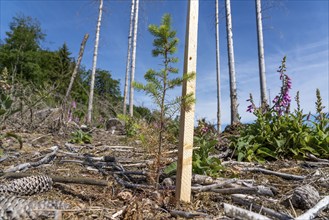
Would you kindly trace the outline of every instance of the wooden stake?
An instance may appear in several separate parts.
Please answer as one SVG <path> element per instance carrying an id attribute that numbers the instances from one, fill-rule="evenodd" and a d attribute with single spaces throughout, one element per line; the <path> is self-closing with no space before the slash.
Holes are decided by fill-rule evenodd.
<path id="1" fill-rule="evenodd" d="M 180 136 L 179 140 L 178 161 L 177 165 L 176 188 L 176 197 L 177 201 L 181 201 L 190 202 L 191 192 L 192 164 L 193 143 L 194 121 L 194 117 L 195 107 L 193 103 L 187 110 L 184 100 L 181 108 L 180 123 Z M 197 43 L 198 21 L 198 14 L 199 0 L 189 0 L 188 3 L 187 24 L 186 29 L 185 50 L 184 69 L 184 74 L 196 72 L 197 56 Z M 195 95 L 195 87 L 196 81 L 194 77 L 193 79 L 188 81 L 184 81 L 182 91 L 182 95 L 183 97 L 193 92 L 193 98 Z"/>

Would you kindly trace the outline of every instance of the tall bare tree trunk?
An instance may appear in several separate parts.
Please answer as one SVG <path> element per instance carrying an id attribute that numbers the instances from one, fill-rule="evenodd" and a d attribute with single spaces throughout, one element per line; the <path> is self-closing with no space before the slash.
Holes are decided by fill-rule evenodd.
<path id="1" fill-rule="evenodd" d="M 81 44 L 79 53 L 76 65 L 75 66 L 74 70 L 71 77 L 69 86 L 66 93 L 66 94 L 63 102 L 65 106 L 66 104 L 66 102 L 72 89 L 73 84 L 79 69 L 83 55 L 84 51 L 85 45 L 89 37 L 89 34 L 85 34 L 83 40 Z"/>
<path id="2" fill-rule="evenodd" d="M 131 67 L 130 86 L 129 105 L 129 112 L 131 117 L 133 116 L 134 94 L 134 90 L 133 85 L 135 72 L 136 50 L 137 42 L 138 18 L 139 4 L 139 0 L 136 0 L 135 10 L 134 17 L 134 22 L 133 39 L 132 58 Z"/>
<path id="3" fill-rule="evenodd" d="M 257 29 L 258 49 L 259 68 L 260 84 L 261 102 L 264 107 L 267 105 L 267 98 L 266 81 L 265 64 L 264 49 L 263 36 L 262 17 L 261 4 L 261 0 L 255 0 L 256 6 L 256 15 Z"/>
<path id="4" fill-rule="evenodd" d="M 124 91 L 123 110 L 123 114 L 126 115 L 127 107 L 127 103 L 128 85 L 129 75 L 131 71 L 130 66 L 131 68 L 131 59 L 132 47 L 132 43 L 133 37 L 132 39 L 133 27 L 133 23 L 135 11 L 135 1 L 137 0 L 132 0 L 131 8 L 130 23 L 128 41 L 128 45 L 127 60 L 126 67 L 125 82 Z"/>
<path id="5" fill-rule="evenodd" d="M 97 23 L 96 32 L 96 37 L 95 42 L 93 59 L 92 70 L 91 79 L 90 90 L 88 108 L 87 123 L 90 124 L 92 119 L 93 100 L 94 90 L 94 84 L 95 80 L 96 68 L 98 52 L 98 48 L 100 31 L 101 22 L 103 6 L 103 0 L 100 0 L 99 10 L 99 14 Z"/>
<path id="6" fill-rule="evenodd" d="M 218 0 L 215 0 L 215 20 L 216 30 L 215 34 L 216 40 L 216 68 L 217 86 L 217 129 L 218 133 L 221 133 L 221 100 L 220 81 L 220 56 L 219 37 L 219 11 Z"/>
<path id="7" fill-rule="evenodd" d="M 230 0 L 225 0 L 226 12 L 226 22 L 227 36 L 228 52 L 229 68 L 230 88 L 231 109 L 231 124 L 237 124 L 239 121 L 238 112 L 237 93 L 236 84 L 235 69 L 234 54 L 233 39 L 232 26 L 231 9 Z"/>

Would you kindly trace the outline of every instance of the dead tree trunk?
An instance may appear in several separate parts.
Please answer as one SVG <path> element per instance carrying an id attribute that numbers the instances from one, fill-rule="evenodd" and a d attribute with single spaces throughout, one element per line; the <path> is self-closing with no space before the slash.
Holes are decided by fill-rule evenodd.
<path id="1" fill-rule="evenodd" d="M 265 62 L 264 51 L 263 35 L 262 18 L 261 4 L 261 0 L 255 0 L 256 6 L 256 15 L 257 29 L 258 49 L 259 69 L 260 83 L 261 103 L 264 108 L 267 104 L 266 83 Z"/>
<path id="2" fill-rule="evenodd" d="M 127 101 L 128 87 L 129 75 L 131 71 L 131 59 L 132 47 L 132 43 L 133 37 L 132 39 L 133 27 L 133 23 L 135 11 L 135 1 L 137 0 L 132 0 L 131 8 L 130 23 L 128 39 L 128 47 L 127 58 L 126 69 L 125 80 L 124 91 L 123 110 L 123 114 L 126 115 L 127 107 Z"/>
<path id="3" fill-rule="evenodd" d="M 234 54 L 233 39 L 232 26 L 231 9 L 230 0 L 226 0 L 225 2 L 226 10 L 226 22 L 227 36 L 228 52 L 229 68 L 230 88 L 231 109 L 231 125 L 239 123 L 238 110 L 237 94 L 236 83 L 235 69 Z"/>
<path id="4" fill-rule="evenodd" d="M 100 0 L 99 11 L 98 22 L 97 20 L 96 34 L 94 50 L 93 61 L 91 78 L 90 91 L 89 97 L 88 108 L 87 123 L 90 124 L 92 119 L 93 100 L 94 90 L 94 85 L 96 72 L 96 68 L 98 52 L 99 39 L 101 22 L 103 6 L 103 0 Z"/>
<path id="5" fill-rule="evenodd" d="M 69 86 L 66 93 L 66 94 L 63 102 L 65 106 L 66 104 L 66 102 L 69 96 L 72 89 L 73 84 L 79 69 L 83 55 L 84 51 L 85 45 L 89 37 L 89 34 L 85 34 L 85 35 L 81 44 L 79 53 L 76 65 L 75 66 L 74 70 L 71 77 Z"/>
<path id="6" fill-rule="evenodd" d="M 219 17 L 218 0 L 215 0 L 215 14 L 216 36 L 216 66 L 217 92 L 217 129 L 218 133 L 221 133 L 221 100 L 220 81 L 220 57 L 219 38 Z"/>
<path id="7" fill-rule="evenodd" d="M 136 54 L 137 41 L 138 19 L 139 4 L 139 0 L 136 0 L 135 10 L 134 17 L 134 22 L 133 39 L 132 58 L 131 67 L 130 86 L 129 105 L 129 112 L 131 117 L 133 116 L 134 94 L 134 89 L 133 85 L 135 72 Z"/>

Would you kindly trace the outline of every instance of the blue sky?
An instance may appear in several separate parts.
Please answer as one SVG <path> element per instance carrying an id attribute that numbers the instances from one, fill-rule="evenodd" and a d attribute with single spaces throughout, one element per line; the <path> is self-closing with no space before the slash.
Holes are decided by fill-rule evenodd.
<path id="1" fill-rule="evenodd" d="M 301 105 L 305 112 L 315 112 L 315 90 L 319 87 L 327 112 L 329 103 L 328 91 L 329 77 L 328 67 L 329 53 L 328 14 L 329 8 L 327 0 L 290 0 L 274 1 L 274 7 L 269 7 L 269 0 L 263 0 L 264 17 L 264 36 L 267 85 L 272 100 L 279 91 L 280 85 L 277 69 L 283 56 L 287 55 L 287 74 L 292 78 L 293 86 L 290 96 L 294 97 L 297 91 L 300 91 Z M 43 48 L 58 49 L 65 41 L 73 55 L 77 57 L 81 41 L 85 33 L 90 33 L 82 63 L 88 68 L 91 68 L 96 24 L 98 13 L 98 2 L 94 0 L 68 0 L 54 1 L 46 0 L 42 1 L 22 0 L 0 0 L 0 37 L 3 41 L 11 18 L 19 13 L 34 17 L 40 21 L 43 31 L 47 34 L 46 41 L 42 43 Z M 231 4 L 233 27 L 233 33 L 239 108 L 239 112 L 243 122 L 249 122 L 254 119 L 253 115 L 246 112 L 247 100 L 250 92 L 254 96 L 256 103 L 259 103 L 259 86 L 255 8 L 255 0 L 232 0 Z M 199 21 L 196 108 L 196 118 L 206 117 L 211 122 L 216 122 L 216 86 L 214 0 L 200 0 Z M 177 30 L 177 36 L 180 40 L 177 55 L 180 61 L 177 66 L 182 74 L 183 66 L 185 27 L 187 8 L 187 1 L 161 0 L 157 1 L 141 0 L 140 7 L 137 49 L 136 72 L 136 81 L 143 81 L 143 75 L 149 68 L 160 69 L 160 60 L 151 56 L 153 38 L 147 30 L 148 24 L 159 24 L 163 13 L 172 13 L 173 23 L 173 28 Z M 130 8 L 131 0 L 105 1 L 105 9 L 102 22 L 98 62 L 96 67 L 112 71 L 113 78 L 121 80 L 121 92 L 123 88 L 127 51 L 127 39 L 129 28 Z M 230 123 L 229 79 L 228 74 L 224 8 L 224 1 L 220 0 L 220 37 L 221 67 L 222 121 L 224 125 Z M 151 100 L 141 92 L 135 92 L 135 104 L 152 108 Z M 171 95 L 179 95 L 182 90 L 175 90 Z"/>

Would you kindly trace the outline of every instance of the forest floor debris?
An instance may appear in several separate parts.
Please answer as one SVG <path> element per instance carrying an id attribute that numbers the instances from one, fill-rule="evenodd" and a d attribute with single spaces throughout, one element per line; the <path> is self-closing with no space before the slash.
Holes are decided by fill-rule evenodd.
<path id="1" fill-rule="evenodd" d="M 305 161 L 287 160 L 267 162 L 263 164 L 245 163 L 230 161 L 223 162 L 226 168 L 222 173 L 221 178 L 214 179 L 200 175 L 193 175 L 191 203 L 176 203 L 175 198 L 175 190 L 174 177 L 166 176 L 162 178 L 163 183 L 156 192 L 152 178 L 152 166 L 154 159 L 152 155 L 136 142 L 130 143 L 125 136 L 112 134 L 113 132 L 100 129 L 95 129 L 92 134 L 95 141 L 91 144 L 69 144 L 66 136 L 28 132 L 18 133 L 24 141 L 22 149 L 14 139 L 6 138 L 1 141 L 4 154 L 0 156 L 0 185 L 9 180 L 32 175 L 46 175 L 51 177 L 54 183 L 53 188 L 49 191 L 23 198 L 30 198 L 36 201 L 50 200 L 61 201 L 69 205 L 68 209 L 57 210 L 54 214 L 59 219 L 83 219 L 175 219 L 179 218 L 208 219 L 233 219 L 244 213 L 251 216 L 250 219 L 259 219 L 263 217 L 270 219 L 302 219 L 302 215 L 309 219 L 328 219 L 329 215 L 328 204 L 329 189 L 327 185 L 329 181 L 329 166 L 326 161 Z M 320 201 L 311 201 L 314 206 L 303 209 L 294 206 L 292 199 L 297 188 L 309 185 L 319 194 Z M 164 155 L 168 161 L 172 161 L 175 151 Z M 298 191 L 299 199 L 308 200 Z"/>

